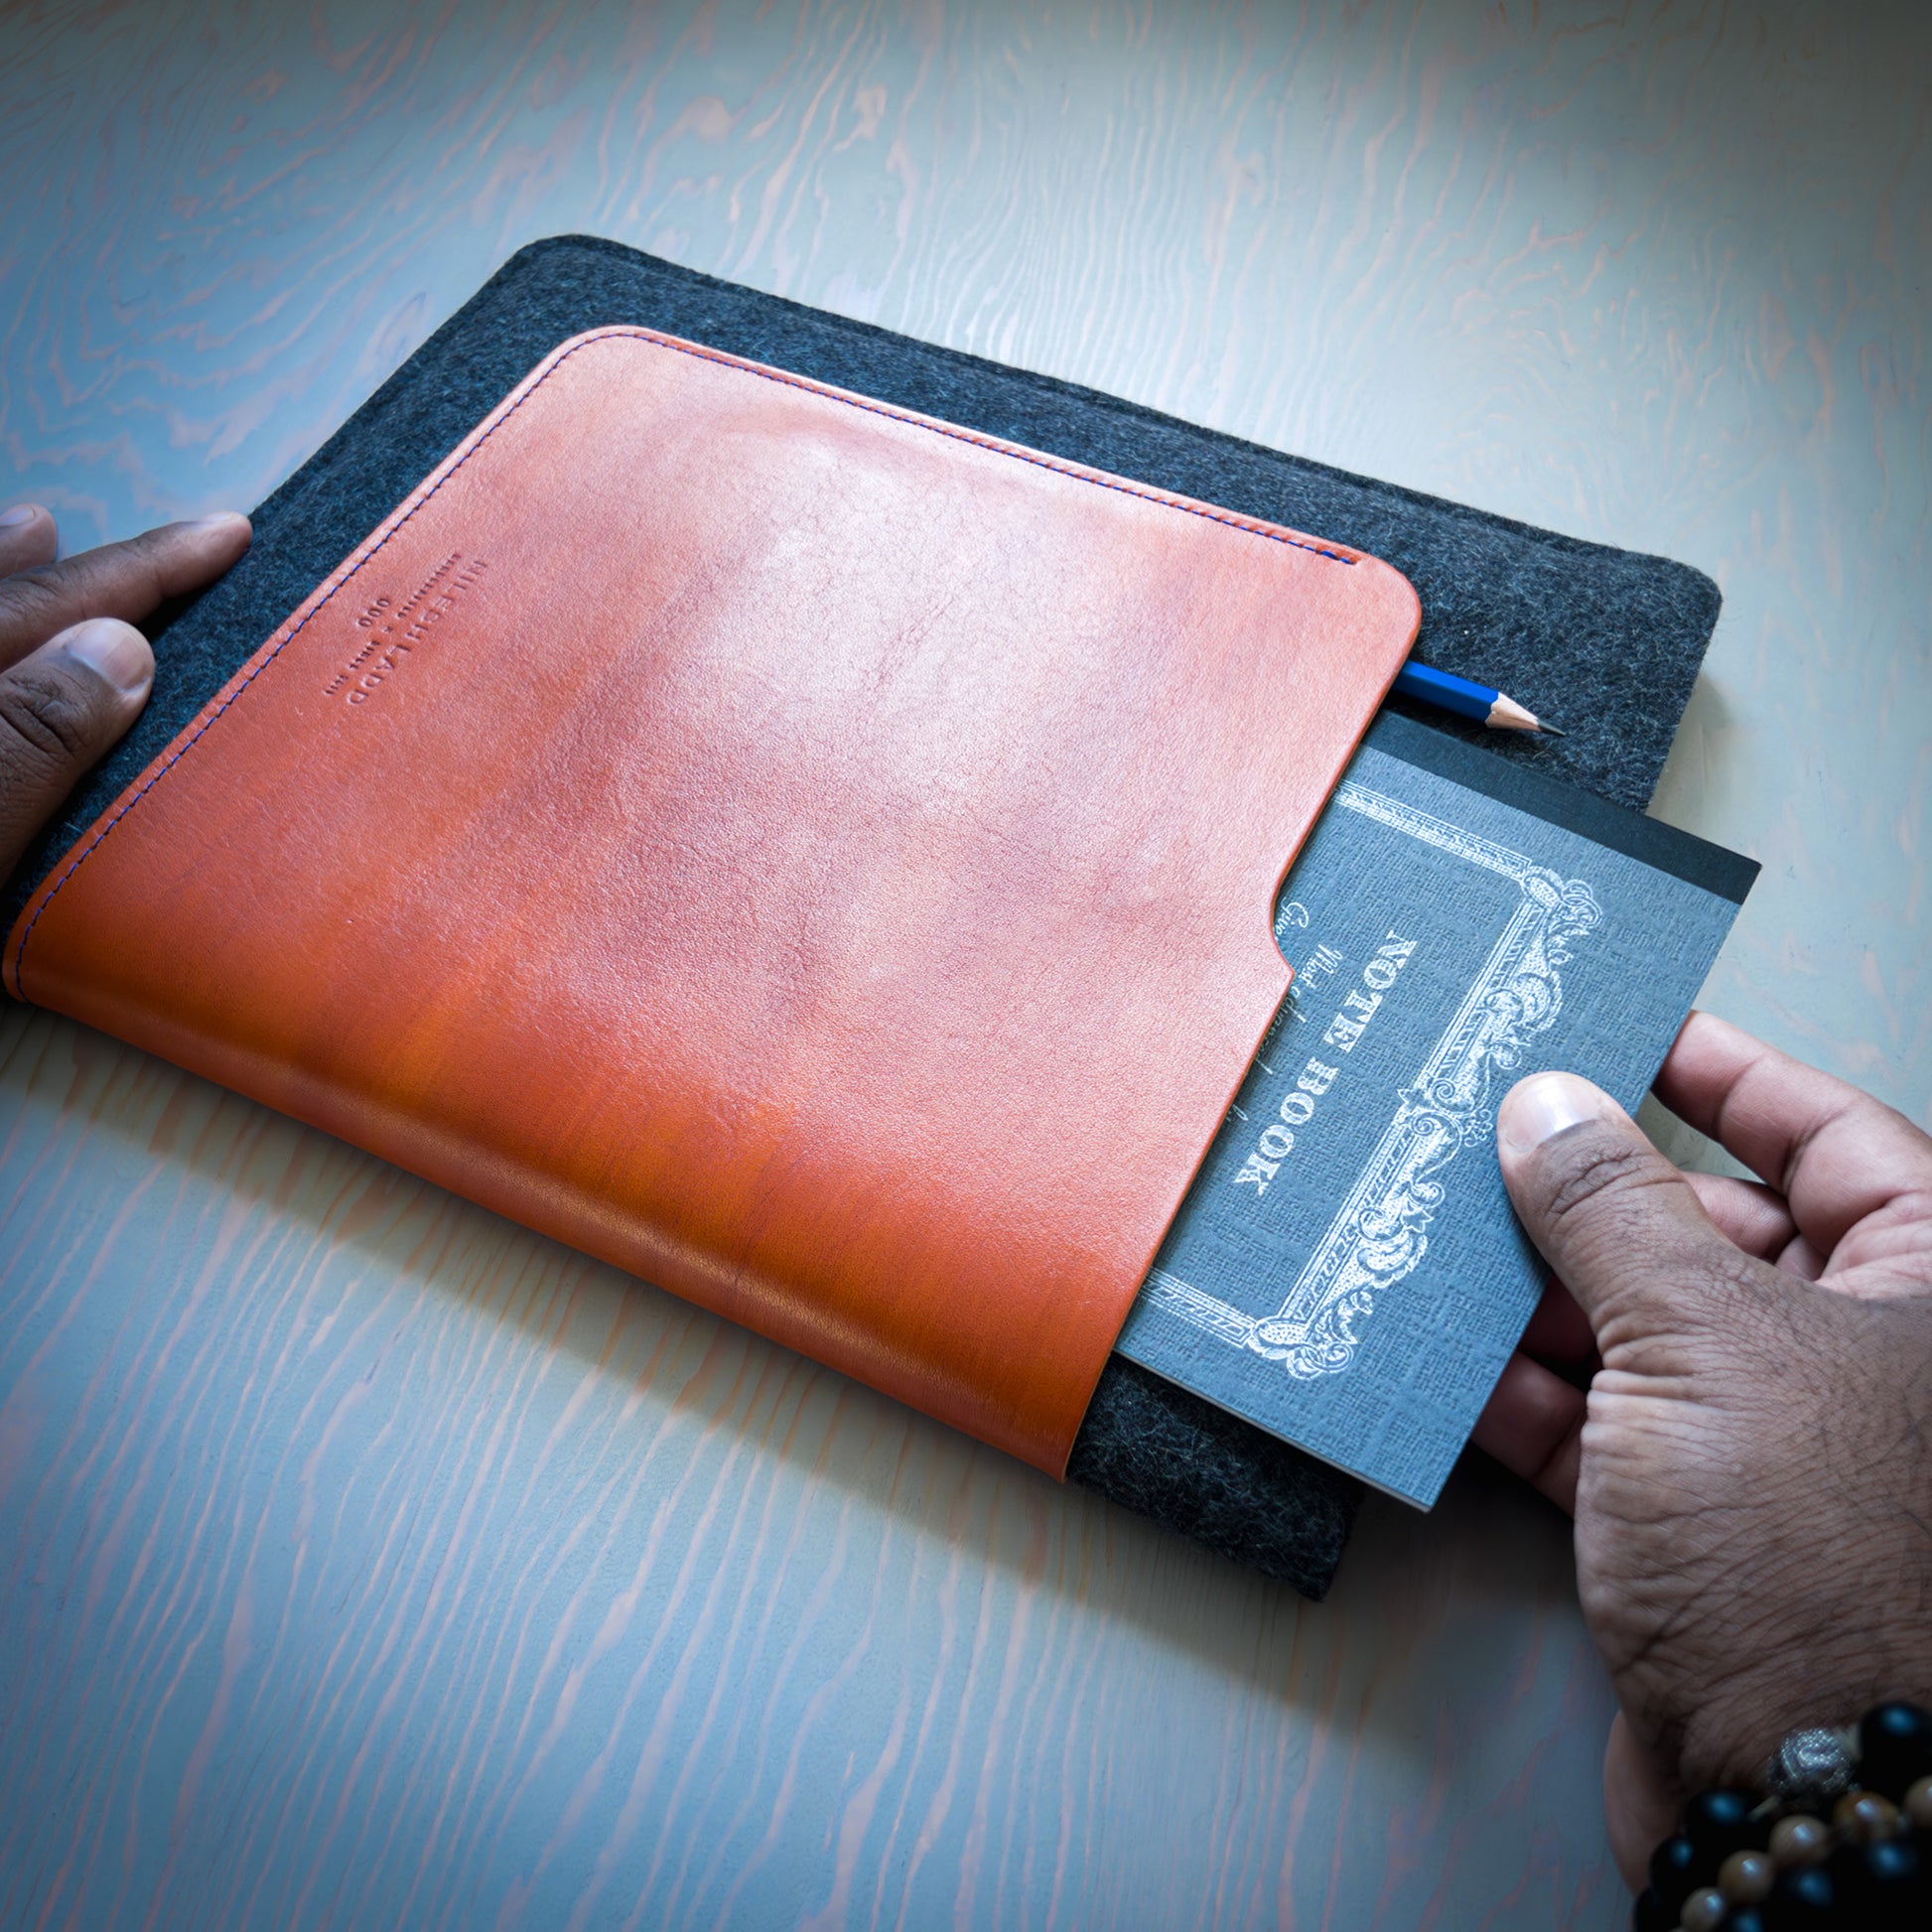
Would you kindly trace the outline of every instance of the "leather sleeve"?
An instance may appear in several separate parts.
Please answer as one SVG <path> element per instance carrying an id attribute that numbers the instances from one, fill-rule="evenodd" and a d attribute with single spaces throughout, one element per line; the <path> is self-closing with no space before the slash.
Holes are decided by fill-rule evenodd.
<path id="1" fill-rule="evenodd" d="M 768 1334 L 1057 1474 L 1127 1308 L 1288 982 L 1269 929 L 1273 894 L 1414 637 L 1419 612 L 1408 582 L 1377 560 L 639 329 L 611 329 L 557 349 L 280 628 L 47 877 L 7 941 L 8 989 L 160 1053 Z"/>

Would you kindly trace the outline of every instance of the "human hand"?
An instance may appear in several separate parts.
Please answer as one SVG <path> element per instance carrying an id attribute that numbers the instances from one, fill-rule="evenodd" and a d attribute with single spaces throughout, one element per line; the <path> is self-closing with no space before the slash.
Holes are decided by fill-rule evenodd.
<path id="1" fill-rule="evenodd" d="M 1846 1725 L 1886 1697 L 1932 1704 L 1932 1139 L 1871 1097 L 1701 1013 L 1687 1022 L 1655 1086 L 1661 1101 L 1771 1184 L 1678 1173 L 1607 1096 L 1576 1076 L 1540 1073 L 1517 1084 L 1498 1111 L 1498 1147 L 1504 1177 L 1523 1223 L 1559 1277 L 1498 1385 L 1475 1441 L 1575 1516 L 1580 1597 L 1620 1702 L 1604 1760 L 1605 1811 L 1614 1856 L 1633 1891 L 1687 1797 L 1714 1784 L 1756 1786 L 1781 1735 L 1799 1725 Z M 1544 1363 L 1593 1365 L 1587 1396 Z"/>
<path id="2" fill-rule="evenodd" d="M 151 646 L 134 624 L 170 599 L 199 589 L 226 571 L 248 548 L 252 532 L 245 516 L 224 513 L 170 525 L 56 562 L 57 528 L 50 512 L 25 503 L 0 514 L 0 881 L 12 873 L 26 847 L 82 775 L 124 734 L 147 701 L 155 670 Z"/>

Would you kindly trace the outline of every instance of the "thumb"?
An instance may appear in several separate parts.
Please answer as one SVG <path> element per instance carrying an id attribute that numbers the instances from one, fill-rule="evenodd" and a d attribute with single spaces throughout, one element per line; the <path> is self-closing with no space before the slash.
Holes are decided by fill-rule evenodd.
<path id="1" fill-rule="evenodd" d="M 145 703 L 154 678 L 152 649 L 140 631 L 118 620 L 96 618 L 64 630 L 0 674 L 0 880 L 11 874 L 25 848 L 86 770 L 124 734 Z"/>
<path id="2" fill-rule="evenodd" d="M 1612 1097 L 1577 1075 L 1548 1071 L 1523 1079 L 1506 1096 L 1497 1114 L 1498 1154 L 1505 1185 L 1528 1234 L 1589 1319 L 1601 1353 L 1663 1331 L 1683 1332 L 1715 1306 L 1742 1257 L 1713 1225 L 1683 1174 L 1657 1151 Z"/>

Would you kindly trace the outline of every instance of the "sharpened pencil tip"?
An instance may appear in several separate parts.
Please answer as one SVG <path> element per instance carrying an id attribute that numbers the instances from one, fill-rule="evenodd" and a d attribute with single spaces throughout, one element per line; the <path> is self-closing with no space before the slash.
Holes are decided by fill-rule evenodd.
<path id="1" fill-rule="evenodd" d="M 1561 738 L 1566 737 L 1567 733 L 1551 724 L 1539 721 L 1537 729 L 1539 735 Z"/>

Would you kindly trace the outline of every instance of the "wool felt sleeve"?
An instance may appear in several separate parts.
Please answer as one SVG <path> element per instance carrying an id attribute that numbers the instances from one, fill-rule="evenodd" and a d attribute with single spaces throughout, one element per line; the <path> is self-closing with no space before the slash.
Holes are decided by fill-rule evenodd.
<path id="1" fill-rule="evenodd" d="M 1587 543 L 1258 447 L 1069 383 L 958 353 L 677 267 L 610 241 L 572 235 L 524 247 L 254 513 L 256 538 L 249 556 L 219 584 L 174 616 L 157 636 L 158 676 L 150 705 L 128 738 L 74 794 L 9 885 L 7 924 L 64 852 L 316 585 L 560 342 L 607 323 L 654 328 L 1064 457 L 1373 552 L 1404 571 L 1422 598 L 1421 657 L 1500 687 L 1570 730 L 1564 741 L 1521 741 L 1467 727 L 1458 734 L 1634 810 L 1648 803 L 1709 641 L 1720 600 L 1708 577 L 1679 564 Z M 1068 1476 L 1316 1598 L 1332 1578 L 1361 1492 L 1352 1480 L 1117 1357 L 1104 1373 L 1074 1449 Z M 1457 732 L 1457 722 L 1413 709 L 1433 727 Z"/>

